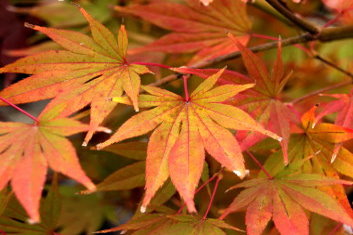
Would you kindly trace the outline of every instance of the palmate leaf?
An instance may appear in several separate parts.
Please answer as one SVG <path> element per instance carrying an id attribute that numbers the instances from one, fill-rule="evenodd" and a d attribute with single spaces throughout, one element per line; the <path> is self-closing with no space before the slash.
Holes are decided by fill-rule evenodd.
<path id="1" fill-rule="evenodd" d="M 276 227 L 281 234 L 309 235 L 309 224 L 307 215 L 304 209 L 319 214 L 348 225 L 352 227 L 353 223 L 352 218 L 336 199 L 328 194 L 316 188 L 318 186 L 324 186 L 338 184 L 352 185 L 352 183 L 344 180 L 334 179 L 317 174 L 293 174 L 291 170 L 284 169 L 277 174 L 273 179 L 261 178 L 254 179 L 243 182 L 231 188 L 245 188 L 234 200 L 221 217 L 222 219 L 229 214 L 246 208 L 246 216 L 247 234 L 252 235 L 261 235 L 269 221 L 272 219 Z"/>
<path id="2" fill-rule="evenodd" d="M 144 5 L 133 5 L 126 7 L 115 7 L 119 12 L 128 13 L 166 29 L 173 31 L 173 32 L 144 47 L 133 50 L 130 52 L 160 51 L 170 53 L 190 53 L 197 52 L 188 64 L 196 63 L 201 60 L 205 60 L 233 52 L 238 50 L 236 44 L 235 46 L 227 36 L 228 31 L 237 36 L 238 41 L 243 44 L 247 44 L 249 37 L 249 32 L 251 25 L 246 13 L 246 4 L 240 0 L 220 0 L 214 1 L 207 6 L 203 6 L 199 0 L 187 0 L 186 5 L 168 2 L 157 2 Z"/>
<path id="3" fill-rule="evenodd" d="M 346 141 L 353 139 L 353 129 L 348 128 L 333 124 L 325 123 L 317 123 L 317 118 L 315 117 L 315 113 L 316 107 L 314 107 L 311 109 L 302 116 L 302 126 L 305 134 L 303 136 L 304 138 L 305 148 L 303 149 L 304 153 L 304 158 L 315 153 L 320 157 L 322 164 L 329 165 L 329 163 L 332 163 L 332 167 L 336 169 L 340 173 L 348 176 L 353 178 L 353 154 L 347 149 L 341 145 Z M 336 149 L 337 143 L 341 147 Z"/>
<path id="4" fill-rule="evenodd" d="M 353 138 L 353 130 L 336 125 L 327 123 L 317 123 L 317 119 L 315 116 L 316 107 L 315 106 L 302 116 L 302 123 L 303 133 L 294 135 L 290 142 L 289 160 L 292 165 L 297 162 L 305 161 L 300 167 L 302 172 L 318 174 L 332 178 L 339 179 L 341 174 L 351 177 L 353 177 L 353 154 L 347 149 L 343 147 L 340 147 L 339 151 L 335 152 L 335 147 L 337 144 L 341 144 L 345 141 Z M 344 209 L 345 208 L 347 213 L 353 216 L 352 210 L 344 189 L 341 185 L 334 185 L 330 186 L 320 187 L 320 189 L 333 197 L 335 197 Z M 278 153 L 273 155 L 266 161 L 265 166 L 268 171 L 272 173 L 276 172 L 284 166 L 278 161 L 281 156 Z M 333 164 L 330 161 L 334 154 L 336 159 Z"/>
<path id="5" fill-rule="evenodd" d="M 81 183 L 91 191 L 95 190 L 95 186 L 83 171 L 79 163 L 74 146 L 64 137 L 89 130 L 88 125 L 79 122 L 71 119 L 60 117 L 53 117 L 53 112 L 42 112 L 38 118 L 40 123 L 30 124 L 11 122 L 0 122 L 0 190 L 4 188 L 9 181 L 16 196 L 30 217 L 31 222 L 40 222 L 39 205 L 41 194 L 44 184 L 48 167 L 69 177 Z"/>
<path id="6" fill-rule="evenodd" d="M 250 77 L 256 85 L 252 90 L 252 93 L 244 94 L 245 96 L 241 102 L 242 107 L 249 112 L 251 112 L 254 117 L 267 128 L 283 138 L 281 145 L 285 164 L 288 164 L 288 144 L 290 133 L 290 124 L 297 121 L 295 116 L 291 110 L 281 101 L 281 93 L 289 78 L 292 73 L 285 73 L 285 71 L 282 59 L 282 53 L 281 42 L 278 43 L 277 57 L 275 61 L 271 72 L 269 72 L 264 61 L 247 48 L 243 46 L 231 35 L 230 36 L 236 45 L 237 44 L 242 56 L 244 64 L 248 72 Z M 242 142 L 242 148 L 245 149 L 252 146 L 263 138 L 258 133 L 254 133 L 247 136 Z"/>
<path id="7" fill-rule="evenodd" d="M 133 219 L 127 223 L 119 226 L 115 228 L 99 231 L 96 233 L 105 233 L 119 231 L 133 231 L 132 234 L 154 234 L 163 235 L 165 234 L 182 235 L 186 234 L 191 235 L 207 234 L 218 235 L 223 235 L 227 234 L 222 230 L 227 229 L 237 231 L 243 231 L 220 220 L 214 219 L 206 219 L 200 218 L 196 216 L 186 215 L 176 215 L 154 214 L 146 214 Z"/>
<path id="8" fill-rule="evenodd" d="M 148 67 L 141 65 L 128 64 L 125 58 L 127 50 L 128 39 L 124 26 L 120 27 L 118 39 L 101 24 L 90 16 L 84 9 L 79 8 L 83 15 L 89 23 L 92 37 L 77 32 L 30 25 L 28 26 L 45 34 L 66 50 L 54 50 L 40 53 L 20 59 L 15 62 L 0 69 L 0 73 L 8 72 L 29 74 L 33 75 L 11 86 L 0 92 L 1 96 L 6 98 L 13 103 L 26 103 L 56 97 L 48 106 L 48 110 L 61 104 L 67 105 L 59 116 L 66 116 L 79 110 L 91 103 L 91 117 L 90 128 L 85 139 L 84 145 L 89 141 L 100 124 L 116 105 L 109 101 L 109 97 L 120 96 L 124 90 L 131 100 L 136 111 L 138 111 L 138 97 L 140 86 L 140 74 L 149 73 Z"/>
<path id="9" fill-rule="evenodd" d="M 227 70 L 220 80 L 220 83 L 233 84 L 255 83 L 255 86 L 243 92 L 229 102 L 240 107 L 252 114 L 253 117 L 265 127 L 283 138 L 280 144 L 283 150 L 284 163 L 288 164 L 288 144 L 290 133 L 290 125 L 299 121 L 290 109 L 281 99 L 281 93 L 289 78 L 291 73 L 286 74 L 283 66 L 281 44 L 278 45 L 277 57 L 271 72 L 268 71 L 265 62 L 247 48 L 240 44 L 234 36 L 228 35 L 238 47 L 241 53 L 246 68 L 249 74 L 249 77 L 234 71 Z M 265 138 L 263 134 L 254 132 L 244 136 L 243 133 L 236 136 L 241 140 L 241 149 L 245 150 Z M 203 78 L 207 78 L 212 69 L 199 69 L 185 68 L 181 67 L 174 70 L 180 73 L 194 74 Z"/>
<path id="10" fill-rule="evenodd" d="M 144 211 L 154 194 L 170 176 L 171 180 L 186 203 L 190 212 L 196 212 L 193 200 L 195 189 L 201 176 L 204 162 L 205 150 L 222 165 L 242 178 L 246 173 L 244 162 L 239 146 L 232 133 L 226 129 L 257 131 L 276 139 L 282 139 L 275 134 L 266 130 L 245 112 L 231 105 L 222 104 L 222 102 L 232 97 L 238 93 L 253 86 L 253 84 L 237 85 L 225 85 L 213 88 L 223 71 L 221 70 L 202 83 L 190 94 L 190 100 L 186 101 L 183 97 L 159 88 L 147 86 L 142 87 L 149 95 L 140 95 L 139 106 L 145 108 L 156 107 L 134 116 L 124 123 L 111 138 L 97 147 L 101 149 L 113 143 L 148 133 L 154 129 L 148 144 L 146 164 L 146 193 L 140 210 Z M 129 104 L 129 100 L 119 97 L 115 101 Z"/>

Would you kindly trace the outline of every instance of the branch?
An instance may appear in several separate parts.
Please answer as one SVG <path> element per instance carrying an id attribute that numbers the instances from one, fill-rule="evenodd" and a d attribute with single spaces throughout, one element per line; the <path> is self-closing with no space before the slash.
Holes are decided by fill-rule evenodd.
<path id="1" fill-rule="evenodd" d="M 229 60 L 237 58 L 241 56 L 241 53 L 238 51 L 232 53 L 217 57 L 212 59 L 199 62 L 192 65 L 191 67 L 196 68 L 203 68 L 215 64 Z M 305 33 L 298 36 L 290 37 L 282 40 L 282 47 L 283 47 L 295 44 L 307 42 L 317 40 L 317 39 L 313 37 L 310 33 Z M 253 52 L 258 52 L 267 50 L 275 48 L 277 48 L 278 44 L 277 40 L 276 42 L 271 42 L 248 48 Z"/>
<path id="2" fill-rule="evenodd" d="M 320 29 L 317 26 L 293 13 L 281 0 L 266 0 L 267 4 L 268 3 L 279 12 L 294 24 L 298 26 L 301 29 L 311 34 L 315 35 L 320 33 Z"/>
<path id="3" fill-rule="evenodd" d="M 313 35 L 309 32 L 296 36 L 287 38 L 282 40 L 282 47 L 284 47 L 300 43 L 303 43 L 317 40 L 322 42 L 326 42 L 333 41 L 341 39 L 352 38 L 353 36 L 353 25 L 345 26 L 333 28 L 325 28 L 321 30 L 319 34 Z M 221 56 L 208 60 L 199 62 L 192 65 L 191 67 L 196 68 L 203 68 L 215 64 L 229 60 L 237 58 L 241 56 L 240 52 L 237 51 L 226 55 Z M 265 51 L 270 49 L 277 48 L 278 42 L 271 42 L 252 47 L 248 48 L 253 52 Z"/>

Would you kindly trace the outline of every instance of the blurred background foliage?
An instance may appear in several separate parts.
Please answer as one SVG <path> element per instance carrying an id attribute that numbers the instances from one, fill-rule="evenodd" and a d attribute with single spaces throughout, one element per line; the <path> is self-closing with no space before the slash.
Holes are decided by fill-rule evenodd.
<path id="1" fill-rule="evenodd" d="M 91 179 L 98 184 L 99 192 L 89 195 L 77 194 L 83 189 L 74 182 L 50 172 L 41 207 L 43 222 L 37 225 L 31 225 L 26 222 L 26 215 L 10 191 L 3 191 L 0 195 L 0 231 L 5 231 L 11 234 L 32 234 L 36 235 L 49 234 L 60 234 L 64 235 L 87 234 L 100 229 L 113 227 L 125 222 L 133 216 L 143 194 L 144 178 L 144 161 L 146 154 L 146 138 L 136 138 L 134 142 L 113 145 L 103 152 L 80 147 L 82 136 L 77 134 L 70 139 L 75 143 L 83 167 Z M 49 49 L 58 48 L 58 46 L 43 36 L 23 26 L 24 22 L 89 33 L 88 25 L 74 4 L 69 1 L 43 0 L 0 0 L 0 66 L 3 66 L 22 56 Z M 283 56 L 288 70 L 293 70 L 293 74 L 283 92 L 283 99 L 287 102 L 310 92 L 347 79 L 344 75 L 312 58 L 295 46 L 283 48 Z M 121 14 L 113 10 L 114 5 L 125 6 L 131 4 L 164 1 L 164 0 L 81 0 L 75 2 L 83 7 L 93 16 L 115 33 L 121 23 L 125 24 L 128 31 L 131 48 L 142 46 L 167 33 L 167 31 L 133 17 Z M 259 0 L 253 4 L 249 4 L 248 13 L 253 24 L 252 33 L 284 38 L 299 34 L 295 27 L 288 27 L 286 20 L 272 16 L 275 14 L 263 1 Z M 317 53 L 335 63 L 352 72 L 353 46 L 353 38 L 329 43 L 313 43 L 304 46 L 314 48 Z M 322 25 L 336 15 L 319 0 L 308 0 L 300 5 L 287 1 L 295 11 Z M 169 213 L 175 212 L 181 204 L 173 186 L 169 183 L 162 188 L 149 209 Z M 173 55 L 153 52 L 136 55 L 131 55 L 130 59 L 178 66 L 186 64 L 192 55 Z M 225 173 L 224 178 L 221 182 L 211 213 L 216 214 L 230 203 L 238 191 L 234 191 L 224 194 L 223 192 L 238 180 L 232 173 Z M 114 130 L 133 114 L 133 110 L 120 104 L 104 124 Z M 315 225 L 312 229 L 313 234 L 326 234 L 336 225 L 327 219 L 320 216 L 315 216 Z M 27 122 L 26 117 L 7 107 L 0 107 L 0 120 Z M 207 209 L 210 191 L 207 187 L 195 197 L 201 213 Z M 1 74 L 0 90 L 24 77 L 23 75 Z M 208 164 L 203 173 L 203 181 L 219 169 L 219 165 L 208 157 Z M 32 104 L 21 105 L 34 115 L 39 113 L 46 103 L 45 101 Z M 240 58 L 227 62 L 228 68 L 244 73 L 246 73 Z M 244 229 L 243 214 L 236 213 L 229 216 L 234 225 Z M 252 149 L 263 162 L 271 152 L 255 145 Z M 259 53 L 271 66 L 276 55 L 276 50 Z M 323 96 L 300 103 L 304 107 L 330 99 Z M 92 146 L 108 138 L 108 135 L 103 133 L 94 135 Z M 165 86 L 171 90 L 181 93 L 180 81 L 176 81 Z M 157 79 L 169 75 L 169 71 L 154 69 Z M 250 46 L 267 42 L 268 40 L 254 37 L 250 42 Z M 152 76 L 147 76 L 142 82 L 149 83 L 154 81 Z M 196 86 L 201 79 L 191 79 L 191 86 Z M 335 91 L 348 92 L 352 87 L 346 87 Z M 277 234 L 269 225 L 268 234 Z M 248 168 L 256 168 L 249 159 Z M 241 234 L 234 231 L 227 230 L 227 234 Z M 82 120 L 87 121 L 88 117 L 83 115 Z M 225 62 L 216 66 L 222 68 Z M 184 2 L 181 0 L 174 0 L 173 2 Z"/>

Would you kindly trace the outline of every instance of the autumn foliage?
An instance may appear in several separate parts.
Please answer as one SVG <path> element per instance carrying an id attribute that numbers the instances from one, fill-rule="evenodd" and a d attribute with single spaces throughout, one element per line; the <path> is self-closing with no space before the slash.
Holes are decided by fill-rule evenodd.
<path id="1" fill-rule="evenodd" d="M 241 0 L 117 0 L 50 2 L 38 1 L 23 7 L 23 0 L 4 4 L 12 18 L 18 15 L 35 17 L 41 23 L 24 22 L 24 26 L 33 33 L 26 48 L 0 48 L 1 53 L 9 57 L 19 57 L 11 63 L 1 64 L 0 73 L 4 81 L 0 91 L 0 111 L 8 106 L 30 118 L 31 122 L 24 122 L 0 113 L 0 207 L 0 234 L 68 235 L 95 232 L 101 233 L 116 232 L 135 234 L 216 234 L 299 234 L 349 234 L 353 229 L 353 214 L 351 201 L 353 170 L 353 112 L 352 69 L 353 5 L 350 0 L 315 0 L 311 1 L 259 0 L 248 2 Z M 1 29 L 12 30 L 0 24 L 0 42 L 8 39 Z M 35 107 L 45 104 L 38 115 L 31 114 Z"/>

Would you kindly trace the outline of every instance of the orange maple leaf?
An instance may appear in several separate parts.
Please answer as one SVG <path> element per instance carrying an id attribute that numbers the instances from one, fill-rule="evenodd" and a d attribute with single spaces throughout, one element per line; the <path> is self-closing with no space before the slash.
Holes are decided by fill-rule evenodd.
<path id="1" fill-rule="evenodd" d="M 235 85 L 225 85 L 213 88 L 223 71 L 222 69 L 202 83 L 193 91 L 188 100 L 176 94 L 159 88 L 148 86 L 141 87 L 150 95 L 139 95 L 139 107 L 156 107 L 134 116 L 124 123 L 110 139 L 98 145 L 99 150 L 113 143 L 137 136 L 145 134 L 154 129 L 148 144 L 146 164 L 146 193 L 142 203 L 141 212 L 145 209 L 156 192 L 170 176 L 173 183 L 187 205 L 189 212 L 196 212 L 193 200 L 195 189 L 199 181 L 203 168 L 205 153 L 204 149 L 222 165 L 242 178 L 246 175 L 243 157 L 239 146 L 232 133 L 226 129 L 256 131 L 277 139 L 282 139 L 275 134 L 266 130 L 245 112 L 233 106 L 221 103 L 240 92 L 253 86 L 255 84 Z M 119 97 L 114 101 L 128 103 L 127 99 Z"/>
<path id="2" fill-rule="evenodd" d="M 311 211 L 341 222 L 350 226 L 353 226 L 353 220 L 340 204 L 330 195 L 317 189 L 318 186 L 325 186 L 339 184 L 352 185 L 352 182 L 327 177 L 317 174 L 296 174 L 285 168 L 281 171 L 273 179 L 257 178 L 243 182 L 231 188 L 246 188 L 233 201 L 220 218 L 222 219 L 229 214 L 246 208 L 246 216 L 247 234 L 252 235 L 262 234 L 268 222 L 272 219 L 276 227 L 281 234 L 309 235 L 309 221 L 304 209 Z"/>
<path id="3" fill-rule="evenodd" d="M 45 34 L 67 50 L 55 50 L 43 52 L 20 59 L 15 62 L 0 69 L 0 73 L 9 72 L 31 74 L 35 74 L 1 91 L 0 96 L 4 97 L 13 103 L 26 103 L 55 97 L 48 107 L 65 104 L 66 107 L 59 116 L 67 116 L 81 109 L 91 103 L 91 115 L 90 128 L 85 139 L 84 146 L 90 140 L 93 134 L 104 119 L 113 109 L 117 105 L 109 101 L 109 98 L 122 95 L 123 91 L 128 95 L 134 105 L 135 110 L 138 111 L 138 98 L 140 87 L 140 74 L 150 73 L 149 69 L 143 65 L 129 64 L 126 59 L 128 40 L 125 28 L 121 26 L 118 39 L 111 32 L 87 13 L 83 8 L 79 9 L 90 24 L 92 38 L 78 32 L 36 26 L 27 24 L 30 27 Z"/>
<path id="4" fill-rule="evenodd" d="M 40 221 L 39 208 L 42 190 L 44 185 L 48 167 L 69 177 L 81 183 L 91 191 L 95 191 L 95 186 L 83 171 L 79 163 L 74 146 L 65 137 L 81 132 L 87 131 L 89 126 L 72 119 L 55 116 L 57 110 L 42 112 L 38 118 L 38 123 L 29 124 L 14 122 L 0 122 L 0 191 L 11 181 L 12 188 L 19 201 L 22 205 L 30 217 L 31 222 L 35 223 Z"/>

